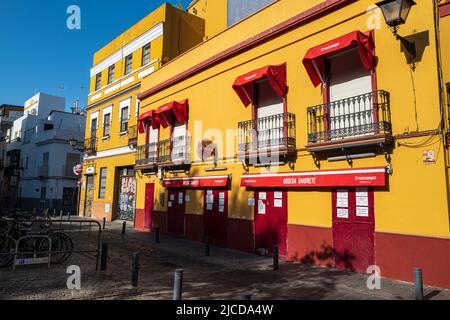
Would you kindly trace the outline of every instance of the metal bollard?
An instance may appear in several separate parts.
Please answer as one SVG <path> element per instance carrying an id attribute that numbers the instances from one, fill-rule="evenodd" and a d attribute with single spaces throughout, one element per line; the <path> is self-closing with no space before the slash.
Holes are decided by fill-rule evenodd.
<path id="1" fill-rule="evenodd" d="M 54 209 L 53 212 L 53 216 L 55 219 L 56 215 L 56 209 Z"/>
<path id="2" fill-rule="evenodd" d="M 133 287 L 137 287 L 138 285 L 139 264 L 139 256 L 140 254 L 135 252 L 132 256 L 132 267 L 131 280 L 131 284 Z"/>
<path id="3" fill-rule="evenodd" d="M 100 270 L 102 271 L 106 271 L 107 269 L 107 263 L 108 249 L 108 245 L 107 243 L 103 243 L 102 245 L 101 258 L 101 263 Z"/>
<path id="4" fill-rule="evenodd" d="M 104 231 L 106 227 L 106 219 L 104 216 L 103 221 L 103 225 L 102 226 Z"/>
<path id="5" fill-rule="evenodd" d="M 60 213 L 60 220 L 64 219 L 63 218 L 63 210 L 61 210 Z"/>
<path id="6" fill-rule="evenodd" d="M 244 301 L 248 300 L 252 300 L 251 299 L 252 296 L 249 294 L 241 294 L 240 296 L 240 300 Z"/>
<path id="7" fill-rule="evenodd" d="M 183 272 L 185 272 L 181 269 L 175 270 L 174 285 L 173 300 L 175 301 L 182 300 L 182 290 L 183 276 Z"/>
<path id="8" fill-rule="evenodd" d="M 414 271 L 415 287 L 415 292 L 416 300 L 423 300 L 423 276 L 422 269 L 418 268 L 417 267 Z"/>
<path id="9" fill-rule="evenodd" d="M 208 237 L 205 237 L 205 256 L 209 257 L 210 255 L 210 242 Z"/>
<path id="10" fill-rule="evenodd" d="M 158 243 L 156 244 L 160 243 L 160 229 L 158 226 L 155 230 L 155 243 Z"/>
<path id="11" fill-rule="evenodd" d="M 125 235 L 126 231 L 126 224 L 128 223 L 124 222 L 123 221 L 122 234 L 123 235 Z"/>
<path id="12" fill-rule="evenodd" d="M 72 213 L 68 212 L 68 221 L 72 220 L 71 219 L 71 214 Z"/>
<path id="13" fill-rule="evenodd" d="M 279 249 L 276 245 L 273 249 L 273 266 L 274 270 L 279 270 Z"/>

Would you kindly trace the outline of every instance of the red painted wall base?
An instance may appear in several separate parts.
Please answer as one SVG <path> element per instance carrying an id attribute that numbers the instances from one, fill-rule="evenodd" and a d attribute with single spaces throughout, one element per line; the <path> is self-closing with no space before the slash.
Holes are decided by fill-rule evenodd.
<path id="1" fill-rule="evenodd" d="M 253 221 L 238 219 L 228 219 L 228 247 L 231 249 L 251 253 L 255 253 L 254 240 L 254 223 Z"/>
<path id="2" fill-rule="evenodd" d="M 202 215 L 185 214 L 186 236 L 187 239 L 200 242 L 204 241 L 204 219 L 203 215 Z"/>

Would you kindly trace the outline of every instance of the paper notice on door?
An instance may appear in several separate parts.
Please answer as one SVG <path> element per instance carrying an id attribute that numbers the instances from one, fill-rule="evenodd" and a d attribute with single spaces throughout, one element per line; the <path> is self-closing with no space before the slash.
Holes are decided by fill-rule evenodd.
<path id="1" fill-rule="evenodd" d="M 274 207 L 278 208 L 282 208 L 283 206 L 283 200 L 279 199 L 275 199 L 274 202 Z"/>
<path id="2" fill-rule="evenodd" d="M 185 198 L 185 202 L 190 202 L 190 196 L 186 194 Z"/>
<path id="3" fill-rule="evenodd" d="M 348 199 L 348 190 L 342 189 L 338 190 L 337 191 L 337 198 L 340 199 Z"/>
<path id="4" fill-rule="evenodd" d="M 206 199 L 206 203 L 209 204 L 213 204 L 214 202 L 214 195 L 207 195 Z"/>
<path id="5" fill-rule="evenodd" d="M 178 204 L 183 204 L 184 198 L 184 197 L 183 193 L 180 193 L 178 197 Z"/>
<path id="6" fill-rule="evenodd" d="M 367 207 L 357 207 L 356 210 L 356 215 L 359 217 L 369 217 L 369 208 Z"/>
<path id="7" fill-rule="evenodd" d="M 340 208 L 348 208 L 349 204 L 348 203 L 348 199 L 342 198 L 338 198 L 337 201 L 337 207 Z"/>
<path id="8" fill-rule="evenodd" d="M 356 200 L 356 205 L 359 206 L 366 206 L 366 208 L 369 204 L 368 197 L 357 197 Z"/>
<path id="9" fill-rule="evenodd" d="M 282 199 L 283 197 L 283 192 L 275 192 L 274 194 L 274 198 L 277 199 Z"/>
<path id="10" fill-rule="evenodd" d="M 211 204 L 207 204 L 207 209 L 208 211 L 212 211 L 213 209 L 213 205 Z"/>
<path id="11" fill-rule="evenodd" d="M 173 202 L 171 201 L 168 202 L 168 206 L 169 208 L 173 207 Z"/>
<path id="12" fill-rule="evenodd" d="M 356 188 L 356 196 L 359 197 L 368 197 L 368 189 L 366 188 Z"/>
<path id="13" fill-rule="evenodd" d="M 249 198 L 248 201 L 248 206 L 255 206 L 255 199 L 253 198 Z"/>
<path id="14" fill-rule="evenodd" d="M 210 195 L 214 194 L 213 193 L 213 190 L 207 190 L 207 194 Z"/>
<path id="15" fill-rule="evenodd" d="M 220 206 L 224 206 L 225 204 L 225 199 L 219 199 L 219 204 Z"/>
<path id="16" fill-rule="evenodd" d="M 261 214 L 262 215 L 266 214 L 266 206 L 263 201 L 259 201 L 258 204 L 258 214 Z"/>
<path id="17" fill-rule="evenodd" d="M 263 192 L 260 192 L 259 195 L 259 199 L 262 200 L 266 200 L 267 198 L 267 193 Z"/>
<path id="18" fill-rule="evenodd" d="M 224 213 L 225 211 L 225 207 L 221 205 L 219 207 L 219 211 L 220 213 Z"/>
<path id="19" fill-rule="evenodd" d="M 219 193 L 219 199 L 225 199 L 225 193 L 221 192 L 223 193 Z"/>
<path id="20" fill-rule="evenodd" d="M 174 201 L 175 200 L 175 196 L 176 195 L 172 194 L 170 196 L 170 201 Z"/>
<path id="21" fill-rule="evenodd" d="M 349 217 L 349 210 L 347 209 L 337 209 L 337 217 L 340 218 L 348 219 Z"/>

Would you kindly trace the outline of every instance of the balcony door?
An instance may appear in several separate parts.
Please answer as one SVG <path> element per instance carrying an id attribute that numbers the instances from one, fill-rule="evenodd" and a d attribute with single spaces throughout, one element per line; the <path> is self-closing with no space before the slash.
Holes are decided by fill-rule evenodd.
<path id="1" fill-rule="evenodd" d="M 159 134 L 159 130 L 157 129 L 152 129 L 154 128 L 150 125 L 149 125 L 147 130 L 147 139 L 148 143 L 147 150 L 146 155 L 147 153 L 147 163 L 156 163 L 157 161 L 158 144 Z"/>
<path id="2" fill-rule="evenodd" d="M 374 121 L 373 116 L 372 91 L 372 77 L 371 73 L 365 70 L 359 57 L 357 49 L 355 48 L 348 51 L 343 52 L 328 58 L 330 70 L 328 82 L 329 86 L 329 119 L 330 139 L 335 140 L 365 135 L 369 132 L 373 132 L 373 127 Z"/>
<path id="3" fill-rule="evenodd" d="M 255 146 L 257 150 L 282 147 L 285 134 L 284 121 L 283 112 L 284 114 L 284 104 L 283 99 L 277 96 L 267 79 L 266 79 L 255 84 L 257 88 L 255 91 L 256 98 L 256 127 L 258 138 L 257 136 L 258 145 Z"/>
<path id="4" fill-rule="evenodd" d="M 185 124 L 180 124 L 176 122 L 173 128 L 172 139 L 172 161 L 175 162 L 183 162 L 187 159 L 186 155 L 187 151 L 186 134 L 187 136 L 187 125 Z"/>

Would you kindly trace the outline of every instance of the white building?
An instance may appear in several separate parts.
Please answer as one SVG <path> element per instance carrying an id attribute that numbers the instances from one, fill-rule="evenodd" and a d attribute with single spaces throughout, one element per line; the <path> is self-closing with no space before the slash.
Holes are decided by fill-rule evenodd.
<path id="1" fill-rule="evenodd" d="M 41 211 L 46 208 L 75 213 L 77 204 L 78 187 L 77 182 L 78 178 L 73 172 L 73 167 L 81 162 L 81 154 L 84 141 L 85 117 L 77 113 L 71 113 L 65 112 L 65 98 L 39 93 L 25 103 L 24 115 L 15 121 L 8 134 L 7 155 L 10 167 L 10 185 L 13 192 L 11 193 L 9 207 L 17 207 L 21 209 Z M 77 146 L 73 148 L 68 141 L 77 141 Z"/>

